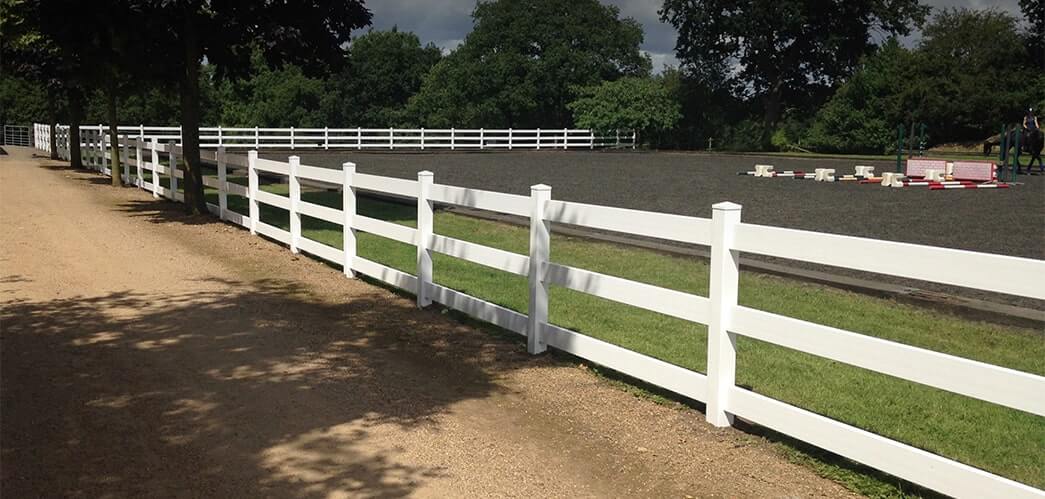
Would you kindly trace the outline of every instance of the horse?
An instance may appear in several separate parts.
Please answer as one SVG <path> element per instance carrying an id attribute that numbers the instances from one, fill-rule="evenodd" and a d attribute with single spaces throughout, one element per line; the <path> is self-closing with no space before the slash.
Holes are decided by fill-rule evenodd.
<path id="1" fill-rule="evenodd" d="M 984 157 L 989 157 L 993 151 L 993 147 L 1001 145 L 1001 134 L 996 134 L 990 137 L 989 137 L 983 141 L 983 153 Z"/>
<path id="2" fill-rule="evenodd" d="M 1033 129 L 1024 129 L 1021 138 L 1021 144 L 1024 152 L 1028 153 L 1031 157 L 1027 168 L 1028 174 L 1036 160 L 1039 166 L 1039 173 L 1045 173 L 1045 164 L 1041 155 L 1045 141 L 1045 133 L 1039 128 Z M 1017 172 L 1018 174 L 1021 166 L 1017 163 Z"/>
<path id="3" fill-rule="evenodd" d="M 1006 142 L 1006 149 L 1002 155 L 1003 168 L 1005 163 L 1008 163 L 1009 155 L 1014 148 L 1017 137 L 1016 133 L 1020 133 L 1020 153 L 1025 153 L 1031 156 L 1028 166 L 1028 174 L 1036 160 L 1039 165 L 1039 173 L 1045 173 L 1045 165 L 1041 155 L 1043 148 L 1043 133 L 1040 128 L 1034 129 L 1023 129 L 1021 133 L 1020 130 L 1015 128 L 1007 132 Z M 1001 134 L 987 138 L 983 143 L 984 155 L 986 156 L 990 155 L 994 145 L 1000 145 L 1001 141 Z M 1016 173 L 1020 174 L 1022 170 L 1022 165 L 1017 161 Z"/>

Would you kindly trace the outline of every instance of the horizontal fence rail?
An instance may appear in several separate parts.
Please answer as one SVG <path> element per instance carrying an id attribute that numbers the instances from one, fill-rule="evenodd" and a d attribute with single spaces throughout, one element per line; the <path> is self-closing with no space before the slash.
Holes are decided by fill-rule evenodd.
<path id="1" fill-rule="evenodd" d="M 706 417 L 713 425 L 728 426 L 738 416 L 936 491 L 958 497 L 1045 497 L 1041 490 L 776 400 L 736 385 L 736 338 L 741 336 L 1025 412 L 1045 417 L 1045 377 L 738 305 L 740 251 L 1045 299 L 1045 261 L 741 223 L 741 207 L 731 203 L 714 204 L 712 219 L 708 219 L 551 200 L 551 187 L 537 185 L 525 196 L 436 184 L 431 172 L 420 172 L 416 181 L 357 173 L 353 163 L 345 163 L 340 171 L 303 165 L 295 155 L 285 162 L 260 159 L 254 149 L 245 156 L 230 155 L 224 146 L 201 155 L 217 165 L 217 178 L 207 177 L 205 184 L 218 190 L 218 205 L 208 204 L 210 210 L 224 220 L 342 267 L 347 276 L 361 274 L 415 294 L 420 307 L 435 302 L 527 337 L 528 352 L 537 353 L 551 346 L 651 384 L 707 404 Z M 550 230 L 553 222 L 711 246 L 709 295 L 701 296 L 555 263 L 550 260 Z M 708 326 L 707 373 L 700 373 L 549 323 L 548 316 L 549 286 L 554 285 Z M 178 188 L 180 147 L 174 142 L 127 134 L 113 148 L 104 134 L 84 135 L 83 164 L 110 175 L 106 159 L 119 154 L 125 180 L 160 197 L 182 200 Z M 435 204 L 455 205 L 529 217 L 531 241 L 528 254 L 519 254 L 436 234 L 432 214 Z M 432 282 L 432 252 L 443 254 L 529 279 L 529 314 L 523 314 Z M 412 274 L 357 256 L 355 239 L 358 230 L 417 247 L 417 271 Z M 417 228 L 358 215 L 356 192 L 376 192 L 417 200 Z M 343 246 L 341 250 L 303 236 L 300 216 L 305 215 L 343 226 Z M 301 181 L 317 182 L 342 191 L 342 210 L 301 200 Z M 290 213 L 290 231 L 260 221 L 260 204 L 275 206 Z M 259 173 L 284 178 L 291 188 L 287 197 L 260 190 Z M 69 158 L 68 129 L 59 127 L 54 141 L 62 158 Z M 249 213 L 228 210 L 227 195 L 245 196 Z M 248 186 L 227 181 L 232 170 L 247 174 Z M 169 177 L 170 189 L 160 185 L 161 174 Z M 50 147 L 50 140 L 39 140 L 37 148 Z"/>
<path id="2" fill-rule="evenodd" d="M 246 128 L 200 127 L 200 148 L 213 149 L 220 147 L 227 149 L 306 149 L 407 150 L 503 150 L 532 149 L 536 150 L 618 148 L 635 148 L 637 136 L 634 131 L 621 131 L 605 134 L 588 129 L 484 129 L 366 128 Z M 154 138 L 163 143 L 170 141 L 181 144 L 181 127 L 134 125 L 119 125 L 118 133 L 134 139 L 141 137 L 148 141 Z M 108 133 L 108 129 L 102 125 L 80 125 L 81 135 Z"/>

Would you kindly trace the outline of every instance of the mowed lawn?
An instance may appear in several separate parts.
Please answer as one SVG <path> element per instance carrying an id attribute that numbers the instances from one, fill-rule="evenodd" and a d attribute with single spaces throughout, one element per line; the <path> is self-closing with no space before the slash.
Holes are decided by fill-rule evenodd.
<path id="1" fill-rule="evenodd" d="M 757 392 L 809 410 L 1039 488 L 1045 488 L 1045 418 L 961 396 L 739 336 L 737 383 Z M 971 321 L 926 309 L 782 278 L 742 272 L 739 301 L 742 305 L 1045 376 L 1045 336 L 1040 332 Z M 702 373 L 706 369 L 706 327 L 562 288 L 551 289 L 550 322 Z M 553 230 L 551 259 L 555 262 L 707 297 L 709 274 L 705 260 L 676 257 L 645 250 L 555 235 Z M 435 282 L 523 313 L 527 312 L 527 279 L 440 254 L 433 254 Z M 528 229 L 437 211 L 435 218 L 435 233 L 522 254 L 528 254 Z M 415 272 L 415 247 L 362 232 L 357 237 L 359 255 L 411 274 Z M 361 197 L 358 208 L 360 214 L 408 226 L 416 226 L 415 208 Z M 835 465 L 821 463 L 815 467 L 866 493 L 893 495 L 899 492 L 891 482 L 853 474 Z M 340 249 L 342 239 L 341 226 L 303 216 L 303 236 Z M 309 202 L 341 209 L 341 193 L 309 190 L 302 197 Z M 262 204 L 261 217 L 264 222 L 289 230 L 288 212 Z M 246 199 L 229 195 L 229 209 L 247 214 Z M 287 196 L 286 184 L 262 185 L 265 191 Z M 209 202 L 217 204 L 217 192 L 208 191 Z"/>

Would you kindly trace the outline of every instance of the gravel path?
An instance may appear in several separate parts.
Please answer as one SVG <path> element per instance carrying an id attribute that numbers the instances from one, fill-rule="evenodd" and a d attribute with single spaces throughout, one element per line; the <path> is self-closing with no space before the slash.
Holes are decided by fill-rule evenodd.
<path id="1" fill-rule="evenodd" d="M 28 157 L 28 149 L 14 148 L 0 162 L 0 298 L 1 496 L 6 497 L 104 496 L 277 497 L 475 496 L 528 497 L 597 496 L 700 497 L 723 496 L 846 496 L 844 489 L 784 460 L 768 442 L 734 430 L 709 428 L 700 412 L 638 399 L 583 369 L 550 356 L 530 357 L 518 341 L 499 340 L 430 311 L 417 311 L 407 299 L 343 276 L 335 270 L 209 218 L 182 216 L 174 205 L 154 201 L 140 190 L 107 188 L 105 179 Z"/>

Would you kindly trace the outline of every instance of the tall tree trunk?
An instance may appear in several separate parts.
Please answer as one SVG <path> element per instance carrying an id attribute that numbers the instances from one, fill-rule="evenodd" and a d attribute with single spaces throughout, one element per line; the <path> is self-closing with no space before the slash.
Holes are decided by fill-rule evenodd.
<path id="1" fill-rule="evenodd" d="M 184 73 L 180 81 L 180 99 L 182 118 L 182 153 L 181 157 L 185 164 L 184 188 L 186 211 L 191 214 L 204 214 L 208 212 L 204 195 L 199 145 L 200 110 L 199 71 L 201 56 L 198 37 L 191 12 L 186 10 L 182 35 L 184 42 Z"/>
<path id="2" fill-rule="evenodd" d="M 72 88 L 67 91 L 68 103 L 70 162 L 70 166 L 77 169 L 82 169 L 83 167 L 81 152 L 80 124 L 83 117 L 83 96 L 79 88 Z"/>
<path id="3" fill-rule="evenodd" d="M 123 185 L 120 167 L 120 147 L 118 130 L 117 111 L 117 103 L 115 79 L 115 75 L 110 75 L 110 84 L 106 90 L 107 108 L 107 119 L 109 123 L 109 130 L 111 150 L 111 159 L 110 163 L 112 186 L 117 187 L 122 187 Z"/>
<path id="4" fill-rule="evenodd" d="M 55 104 L 54 105 L 55 100 L 52 95 L 48 95 L 48 111 L 50 134 L 50 159 L 55 160 L 59 159 L 57 147 L 57 120 Z"/>
<path id="5" fill-rule="evenodd" d="M 779 121 L 782 102 L 782 96 L 778 86 L 774 86 L 774 88 L 768 91 L 762 98 L 764 112 L 763 123 L 763 127 L 760 142 L 763 148 L 767 150 L 772 148 L 772 136 L 775 126 Z"/>

